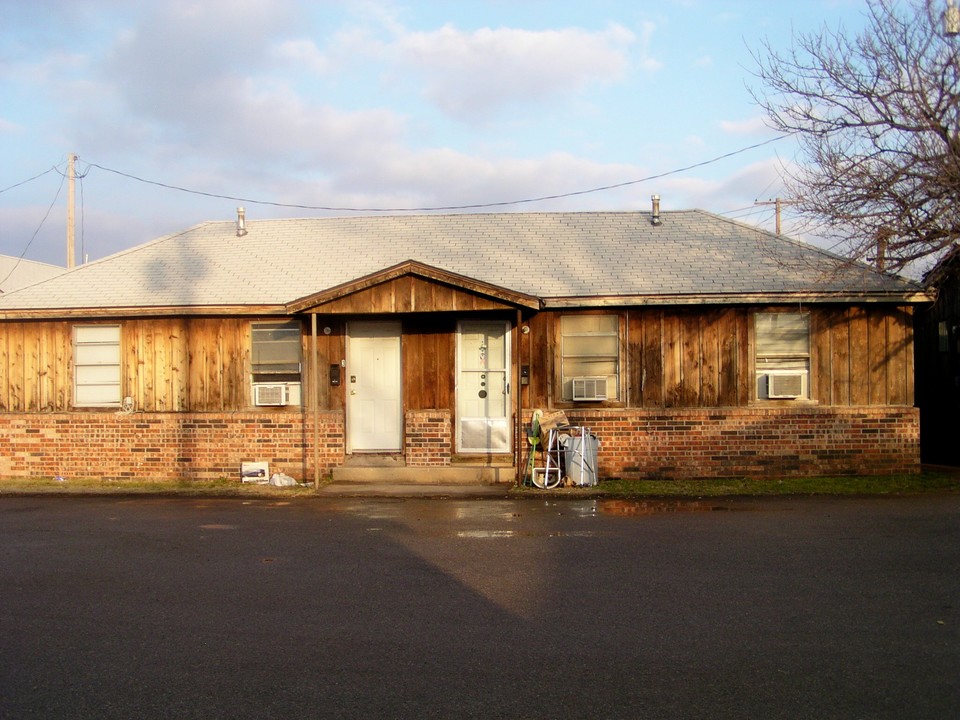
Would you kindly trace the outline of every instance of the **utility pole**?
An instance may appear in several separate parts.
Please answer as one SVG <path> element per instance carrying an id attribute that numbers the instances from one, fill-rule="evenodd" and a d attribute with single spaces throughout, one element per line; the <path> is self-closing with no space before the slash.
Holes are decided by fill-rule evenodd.
<path id="1" fill-rule="evenodd" d="M 779 196 L 773 200 L 765 201 L 755 201 L 755 205 L 760 206 L 764 206 L 775 205 L 775 230 L 777 235 L 781 235 L 781 210 L 783 205 L 795 204 L 791 202 L 782 200 Z"/>
<path id="2" fill-rule="evenodd" d="M 76 155 L 72 153 L 68 155 L 67 174 L 68 186 L 67 209 L 67 242 L 66 265 L 69 270 L 75 267 L 75 187 L 76 174 L 75 167 Z"/>

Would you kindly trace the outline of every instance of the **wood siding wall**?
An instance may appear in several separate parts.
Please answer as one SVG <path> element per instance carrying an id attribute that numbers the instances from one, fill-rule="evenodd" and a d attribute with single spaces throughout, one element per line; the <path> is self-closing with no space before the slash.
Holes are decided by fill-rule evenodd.
<path id="1" fill-rule="evenodd" d="M 753 317 L 757 311 L 794 311 L 798 308 L 778 306 L 766 308 L 643 308 L 620 311 L 626 330 L 622 334 L 620 403 L 609 402 L 605 405 L 637 408 L 697 408 L 746 406 L 756 400 Z M 913 341 L 912 308 L 882 305 L 842 306 L 803 308 L 811 313 L 810 380 L 811 400 L 821 405 L 838 406 L 879 405 L 913 405 Z M 559 400 L 559 361 L 552 348 L 559 347 L 559 314 L 542 313 L 528 320 L 531 332 L 524 337 L 521 363 L 531 365 L 531 384 L 525 389 L 524 407 L 577 407 Z"/>
<path id="2" fill-rule="evenodd" d="M 640 408 L 698 408 L 747 406 L 756 398 L 753 364 L 753 307 L 701 308 L 637 308 L 621 311 L 621 402 L 607 405 Z M 136 409 L 146 412 L 226 412 L 250 408 L 250 318 L 218 317 L 214 318 L 157 318 L 120 320 L 122 351 L 122 395 L 133 397 Z M 876 305 L 811 307 L 811 396 L 820 406 L 913 405 L 913 340 L 911 307 Z M 73 407 L 73 322 L 54 321 L 0 322 L 0 412 L 66 411 Z M 405 315 L 403 345 L 404 391 L 406 410 L 452 409 L 455 402 L 456 314 Z M 542 312 L 526 320 L 532 332 L 514 337 L 521 364 L 530 366 L 530 383 L 523 387 L 523 407 L 561 407 L 558 357 L 559 313 Z M 318 316 L 316 396 L 320 410 L 343 410 L 346 376 L 339 387 L 329 384 L 330 367 L 345 358 L 345 317 Z M 313 396 L 312 343 L 309 319 L 303 319 L 303 398 L 306 407 Z"/>
<path id="3" fill-rule="evenodd" d="M 107 322 L 121 327 L 121 395 L 133 397 L 136 409 L 146 412 L 224 412 L 252 407 L 250 379 L 250 318 L 150 318 Z M 36 322 L 0 322 L 0 412 L 65 411 L 73 408 L 73 326 L 87 322 Z M 319 395 L 322 409 L 342 408 L 342 394 L 330 391 L 329 364 L 338 363 L 343 356 L 343 333 L 341 324 L 329 325 L 332 331 L 330 335 L 318 334 L 318 353 L 320 373 Z M 304 360 L 303 389 L 306 398 L 312 380 L 309 363 L 312 345 L 309 322 L 305 321 L 302 354 Z"/>

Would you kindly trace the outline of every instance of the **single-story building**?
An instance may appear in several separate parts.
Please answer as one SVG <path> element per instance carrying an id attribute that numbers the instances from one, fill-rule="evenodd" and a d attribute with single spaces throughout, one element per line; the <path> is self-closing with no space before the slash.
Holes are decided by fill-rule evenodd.
<path id="1" fill-rule="evenodd" d="M 952 465 L 960 465 L 960 367 L 960 246 L 955 246 L 925 275 L 923 283 L 935 299 L 918 310 L 916 326 L 916 395 L 924 430 L 922 437 L 921 454 L 924 462 Z"/>
<path id="2" fill-rule="evenodd" d="M 208 222 L 76 268 L 39 284 L 0 296 L 0 477 L 40 476 L 203 479 L 239 476 L 240 463 L 256 461 L 303 481 L 375 462 L 424 477 L 464 474 L 488 481 L 514 482 L 529 448 L 525 428 L 535 410 L 563 410 L 571 423 L 591 429 L 600 439 L 599 477 L 657 478 L 918 472 L 920 419 L 914 403 L 913 311 L 929 298 L 918 284 L 855 264 L 809 245 L 699 210 L 660 212 L 656 204 L 650 212 L 506 213 L 320 218 Z"/>

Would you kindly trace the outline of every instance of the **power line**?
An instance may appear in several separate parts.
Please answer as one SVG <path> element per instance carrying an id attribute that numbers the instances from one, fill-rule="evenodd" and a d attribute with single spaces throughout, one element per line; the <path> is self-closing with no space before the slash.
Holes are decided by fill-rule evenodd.
<path id="1" fill-rule="evenodd" d="M 63 187 L 66 177 L 61 173 L 61 180 L 54 198 L 51 202 L 46 211 L 37 228 L 24 248 L 14 265 L 9 272 L 0 282 L 0 288 L 10 278 L 23 259 L 31 245 L 37 237 L 53 209 L 58 199 Z M 49 170 L 40 175 L 48 174 Z"/>
<path id="2" fill-rule="evenodd" d="M 52 166 L 52 167 L 32 177 L 2 189 L 0 189 L 0 194 L 1 194 L 26 184 L 57 170 L 57 166 Z"/>
<path id="3" fill-rule="evenodd" d="M 195 195 L 244 203 L 294 209 L 339 212 L 367 212 L 376 213 L 399 212 L 420 212 L 479 209 L 533 203 L 561 199 L 617 189 L 669 176 L 705 166 L 784 139 L 788 135 L 781 135 L 713 158 L 669 171 L 634 180 L 583 190 L 508 201 L 455 205 L 424 207 L 343 207 L 286 203 L 254 199 L 196 190 L 143 178 L 95 163 L 89 163 L 88 168 L 95 167 L 101 170 L 146 184 Z"/>

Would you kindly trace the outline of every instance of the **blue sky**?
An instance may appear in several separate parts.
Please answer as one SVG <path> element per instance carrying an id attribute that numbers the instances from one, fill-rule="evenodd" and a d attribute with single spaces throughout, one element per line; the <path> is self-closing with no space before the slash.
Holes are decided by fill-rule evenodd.
<path id="1" fill-rule="evenodd" d="M 626 183 L 624 187 L 545 201 L 510 204 L 476 211 L 649 210 L 651 194 L 660 194 L 663 210 L 700 208 L 773 229 L 773 208 L 753 205 L 782 193 L 778 167 L 795 161 L 796 145 L 788 138 L 739 152 L 774 138 L 747 89 L 755 84 L 751 54 L 764 41 L 786 48 L 795 34 L 841 25 L 854 31 L 863 26 L 863 0 L 756 1 L 752 0 L 560 1 L 522 0 L 407 1 L 179 0 L 143 4 L 117 0 L 35 0 L 5 3 L 0 45 L 0 253 L 60 264 L 65 262 L 66 185 L 62 183 L 68 153 L 77 153 L 77 257 L 99 258 L 206 220 L 231 219 L 238 204 L 246 205 L 248 218 L 349 214 L 320 208 L 360 208 L 364 215 L 382 210 L 508 203 Z M 183 192 L 132 179 L 126 175 L 203 193 Z M 783 230 L 800 232 L 785 209 Z M 732 153 L 730 157 L 681 172 L 673 172 Z"/>

